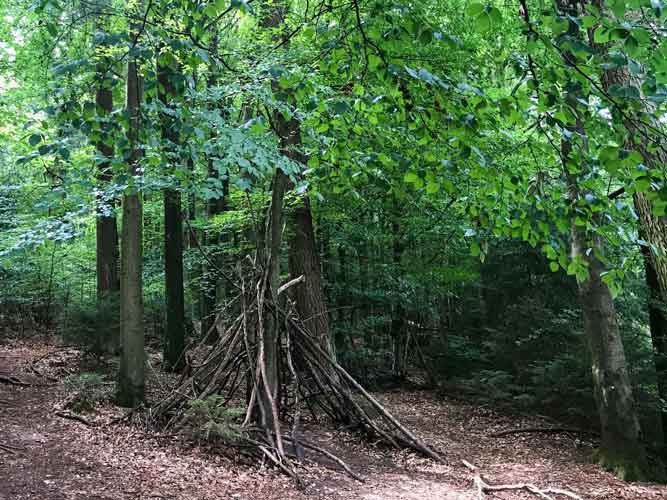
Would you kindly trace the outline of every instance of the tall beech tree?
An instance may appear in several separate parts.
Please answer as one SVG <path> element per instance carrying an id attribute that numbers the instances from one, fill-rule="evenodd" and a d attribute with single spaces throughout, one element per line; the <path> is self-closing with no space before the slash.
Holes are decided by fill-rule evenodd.
<path id="1" fill-rule="evenodd" d="M 118 404 L 131 407 L 137 406 L 144 400 L 145 368 L 143 285 L 142 274 L 143 262 L 143 215 L 142 196 L 140 191 L 142 151 L 140 145 L 141 107 L 143 92 L 143 80 L 139 71 L 139 61 L 136 55 L 130 53 L 127 68 L 126 105 L 128 120 L 127 136 L 128 142 L 128 150 L 126 154 L 128 169 L 132 182 L 122 197 L 123 216 L 122 221 L 120 310 L 121 316 L 121 354 L 117 395 Z M 129 31 L 134 49 L 139 42 L 140 28 L 134 24 Z"/>
<path id="2" fill-rule="evenodd" d="M 585 331 L 591 355 L 593 388 L 601 429 L 601 443 L 598 457 L 601 464 L 621 477 L 630 480 L 645 479 L 648 475 L 648 467 L 636 405 L 628 372 L 627 361 L 611 290 L 603 278 L 605 266 L 602 260 L 605 250 L 600 236 L 586 231 L 573 217 L 571 228 L 571 257 L 576 266 L 583 266 L 581 273 L 577 273 L 578 289 Z M 584 121 L 587 111 L 583 104 L 586 96 L 573 77 L 566 89 L 564 101 L 570 110 L 572 123 L 563 129 L 563 137 L 561 141 L 561 156 L 572 208 L 575 214 L 578 206 L 585 205 L 585 193 L 580 180 L 590 175 L 589 139 L 586 133 Z M 566 68 L 575 68 L 579 62 L 574 52 L 569 49 L 569 44 L 563 44 L 562 60 Z M 578 14 L 581 5 L 558 1 L 558 9 L 564 14 Z M 580 37 L 579 26 L 568 20 L 568 33 L 574 40 Z M 597 222 L 594 214 L 593 223 Z"/>
<path id="3" fill-rule="evenodd" d="M 648 285 L 650 328 L 655 357 L 658 393 L 661 399 L 667 401 L 667 228 L 664 215 L 664 208 L 655 207 L 654 201 L 661 201 L 653 185 L 648 192 L 636 191 L 632 194 L 634 208 L 638 216 L 639 236 L 643 239 L 642 248 L 645 264 L 646 281 Z M 627 150 L 638 152 L 646 167 L 650 169 L 646 177 L 650 179 L 652 172 L 658 172 L 667 161 L 667 151 L 660 136 L 656 137 L 655 130 L 658 123 L 655 117 L 656 107 L 643 95 L 641 78 L 637 75 L 633 76 L 627 67 L 611 67 L 604 71 L 601 79 L 603 86 L 607 93 L 617 88 L 633 88 L 640 97 L 637 109 L 614 110 L 618 125 L 619 133 Z M 667 428 L 667 409 L 662 409 L 661 414 L 663 433 Z"/>

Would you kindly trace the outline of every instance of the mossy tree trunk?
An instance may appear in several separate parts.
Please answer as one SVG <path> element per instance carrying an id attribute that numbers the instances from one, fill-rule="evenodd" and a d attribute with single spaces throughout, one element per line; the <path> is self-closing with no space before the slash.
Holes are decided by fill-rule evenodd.
<path id="1" fill-rule="evenodd" d="M 602 278 L 605 269 L 600 257 L 604 252 L 601 237 L 587 231 L 573 222 L 571 229 L 571 257 L 576 266 L 583 266 L 587 272 L 584 276 L 578 275 L 578 298 L 582 310 L 584 329 L 590 350 L 593 391 L 600 423 L 601 441 L 598 456 L 600 464 L 624 480 L 640 480 L 647 477 L 647 463 L 645 450 L 641 441 L 641 431 L 627 366 L 624 348 L 612 294 L 609 288 Z M 576 137 L 583 143 L 581 149 L 585 150 L 585 138 L 583 126 L 579 124 L 570 130 L 571 135 L 562 141 L 562 155 L 568 180 L 568 187 L 573 205 L 577 207 L 582 197 L 576 172 L 583 167 L 586 172 L 586 157 L 573 155 L 572 137 Z"/>

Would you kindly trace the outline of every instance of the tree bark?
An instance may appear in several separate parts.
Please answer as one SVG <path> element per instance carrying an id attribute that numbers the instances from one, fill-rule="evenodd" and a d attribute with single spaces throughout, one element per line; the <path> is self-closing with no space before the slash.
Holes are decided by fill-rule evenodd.
<path id="1" fill-rule="evenodd" d="M 645 478 L 646 468 L 646 458 L 641 439 L 641 433 L 630 382 L 624 350 L 611 293 L 600 277 L 604 269 L 601 263 L 594 255 L 600 249 L 601 243 L 597 237 L 592 243 L 594 251 L 588 252 L 587 245 L 579 230 L 574 228 L 572 238 L 572 254 L 581 258 L 588 263 L 589 278 L 579 284 L 579 299 L 582 309 L 584 321 L 584 327 L 588 340 L 592 358 L 592 369 L 594 393 L 599 415 L 601 428 L 601 441 L 599 453 L 600 463 L 624 480 L 637 480 Z"/>
<path id="2" fill-rule="evenodd" d="M 334 350 L 330 340 L 329 321 L 325 297 L 322 289 L 321 266 L 320 257 L 316 240 L 309 197 L 304 195 L 303 203 L 296 207 L 292 215 L 292 220 L 294 231 L 289 243 L 289 265 L 291 278 L 296 278 L 303 275 L 306 282 L 293 288 L 293 296 L 295 300 L 298 312 L 308 330 L 318 339 L 319 343 L 326 352 L 334 354 Z"/>
<path id="3" fill-rule="evenodd" d="M 573 223 L 571 227 L 571 256 L 574 261 L 581 261 L 586 265 L 589 275 L 582 281 L 578 280 L 578 297 L 582 310 L 584 329 L 590 349 L 593 390 L 600 422 L 601 441 L 598 456 L 600 464 L 624 480 L 640 480 L 645 478 L 647 470 L 646 454 L 641 441 L 641 431 L 627 366 L 624 348 L 611 292 L 601 278 L 605 268 L 598 256 L 602 251 L 602 241 L 599 236 L 587 234 L 585 230 Z M 576 175 L 568 174 L 568 186 L 573 204 L 577 203 L 581 195 Z M 562 141 L 562 156 L 566 163 L 564 167 L 568 172 L 572 146 L 569 138 Z M 583 137 L 584 130 L 581 124 L 571 130 Z"/>
<path id="4" fill-rule="evenodd" d="M 164 203 L 164 248 L 166 311 L 166 326 L 163 353 L 163 363 L 167 371 L 180 371 L 184 365 L 183 351 L 185 347 L 185 315 L 183 277 L 183 232 L 181 194 L 177 188 L 166 188 L 163 193 Z M 177 149 L 179 142 L 179 134 L 176 123 L 169 113 L 161 113 L 161 132 L 166 159 L 167 170 L 170 174 L 177 166 L 179 155 Z M 157 74 L 158 84 L 158 97 L 164 107 L 173 107 L 173 100 L 181 94 L 180 87 L 173 83 L 174 78 L 178 75 L 179 69 L 158 62 Z"/>
<path id="5" fill-rule="evenodd" d="M 601 465 L 625 480 L 643 480 L 647 474 L 646 452 L 641 441 L 641 431 L 627 366 L 623 344 L 611 291 L 602 280 L 604 265 L 600 259 L 603 249 L 602 240 L 599 235 L 587 231 L 581 226 L 577 226 L 573 220 L 571 226 L 571 256 L 574 262 L 583 263 L 587 269 L 587 276 L 583 280 L 578 276 L 578 296 L 582 311 L 584 327 L 591 355 L 593 390 L 600 422 L 601 436 L 598 458 Z M 566 175 L 570 199 L 574 208 L 583 196 L 578 179 L 589 174 L 587 138 L 582 118 L 577 117 L 576 122 L 568 127 L 561 142 L 561 155 Z M 582 97 L 580 88 L 575 84 L 564 98 L 576 116 L 579 112 L 577 104 Z M 578 5 L 559 0 L 557 6 L 562 13 L 577 15 Z M 566 67 L 571 67 L 578 62 L 571 52 L 563 52 L 563 62 Z M 579 28 L 570 20 L 569 32 L 572 37 L 579 37 Z M 575 155 L 573 144 L 578 138 L 581 142 Z"/>
<path id="6" fill-rule="evenodd" d="M 120 285 L 118 269 L 118 236 L 116 220 L 114 212 L 115 205 L 114 200 L 104 200 L 101 195 L 98 201 L 96 227 L 96 256 L 97 298 L 102 300 L 118 292 Z M 108 84 L 107 67 L 108 61 L 96 64 L 96 103 L 98 114 L 106 120 L 113 110 L 113 99 L 112 90 Z M 98 181 L 102 187 L 111 181 L 112 177 L 110 160 L 114 152 L 113 147 L 108 144 L 110 140 L 108 130 L 108 124 L 102 122 L 101 129 L 101 138 L 96 144 L 97 153 L 102 159 L 98 165 Z"/>
<path id="7" fill-rule="evenodd" d="M 122 406 L 134 407 L 143 402 L 145 379 L 144 367 L 145 363 L 143 317 L 142 278 L 142 238 L 143 234 L 142 197 L 135 184 L 123 196 L 122 244 L 121 251 L 121 295 L 120 299 L 121 321 L 121 341 L 122 349 L 120 362 L 117 401 Z M 127 111 L 129 116 L 128 139 L 131 149 L 128 161 L 128 170 L 136 183 L 141 175 L 139 167 L 142 152 L 138 146 L 140 121 L 140 106 L 142 98 L 142 80 L 138 72 L 138 62 L 132 58 L 128 61 L 127 76 Z M 130 29 L 131 37 L 137 37 L 137 29 Z"/>

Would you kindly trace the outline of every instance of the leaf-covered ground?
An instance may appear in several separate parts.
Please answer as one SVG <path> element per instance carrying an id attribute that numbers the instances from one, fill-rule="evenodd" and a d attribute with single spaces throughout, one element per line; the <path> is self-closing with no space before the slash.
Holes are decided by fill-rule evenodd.
<path id="1" fill-rule="evenodd" d="M 136 427 L 117 425 L 105 426 L 120 410 L 107 405 L 88 418 L 101 425 L 94 427 L 56 415 L 67 396 L 61 382 L 80 358 L 79 351 L 36 343 L 16 345 L 12 347 L 0 345 L 0 376 L 16 376 L 32 386 L 0 385 L 0 445 L 6 445 L 0 451 L 0 500 L 151 500 L 275 499 L 470 500 L 478 498 L 469 473 L 460 462 L 465 459 L 479 466 L 488 482 L 496 483 L 530 482 L 538 486 L 550 486 L 569 489 L 585 499 L 608 500 L 667 498 L 667 487 L 648 484 L 624 484 L 591 463 L 592 444 L 571 435 L 515 435 L 502 438 L 488 438 L 488 434 L 501 430 L 539 424 L 539 420 L 500 415 L 487 408 L 439 398 L 424 392 L 391 392 L 377 395 L 391 411 L 446 456 L 447 464 L 437 464 L 409 453 L 392 451 L 363 442 L 348 433 L 308 428 L 309 437 L 343 457 L 367 480 L 361 483 L 316 463 L 305 465 L 302 474 L 308 487 L 298 490 L 292 481 L 270 469 L 243 465 L 183 441 L 179 436 L 158 436 Z M 488 498 L 509 499 L 534 498 L 519 492 L 502 492 Z"/>

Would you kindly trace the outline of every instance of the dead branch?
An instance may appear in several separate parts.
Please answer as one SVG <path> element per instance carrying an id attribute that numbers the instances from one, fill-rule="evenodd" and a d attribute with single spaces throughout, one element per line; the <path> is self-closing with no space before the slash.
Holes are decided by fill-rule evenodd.
<path id="1" fill-rule="evenodd" d="M 545 500 L 556 500 L 551 495 L 561 495 L 576 500 L 584 500 L 574 493 L 566 490 L 555 488 L 539 488 L 534 485 L 526 483 L 504 484 L 493 485 L 485 481 L 478 468 L 466 460 L 462 460 L 463 465 L 473 473 L 473 482 L 477 489 L 479 500 L 484 500 L 486 493 L 502 491 L 519 490 L 524 490 L 537 496 Z"/>
<path id="2" fill-rule="evenodd" d="M 33 385 L 31 384 L 23 381 L 14 376 L 10 375 L 6 376 L 4 375 L 0 375 L 0 383 L 16 386 L 27 387 L 29 387 Z"/>
<path id="3" fill-rule="evenodd" d="M 517 434 L 528 433 L 541 433 L 556 434 L 560 433 L 585 434 L 595 436 L 599 435 L 598 433 L 584 429 L 565 427 L 528 427 L 516 429 L 506 430 L 488 434 L 487 437 L 496 438 Z"/>
<path id="4" fill-rule="evenodd" d="M 352 471 L 348 465 L 342 460 L 333 454 L 328 451 L 309 442 L 303 440 L 299 443 L 304 447 L 320 453 L 332 460 L 340 466 L 353 478 L 361 482 L 366 482 L 363 478 Z"/>
<path id="5" fill-rule="evenodd" d="M 305 277 L 306 276 L 302 275 L 286 283 L 279 287 L 277 291 L 277 295 L 279 296 L 286 291 L 286 290 L 295 285 L 301 283 L 305 281 Z"/>
<path id="6" fill-rule="evenodd" d="M 119 416 L 114 418 L 105 425 L 105 427 L 109 427 L 117 424 L 122 422 L 131 421 L 132 416 L 142 407 L 138 406 L 133 408 Z"/>
<path id="7" fill-rule="evenodd" d="M 59 411 L 55 413 L 55 415 L 65 419 L 72 420 L 79 422 L 89 427 L 95 427 L 98 425 L 94 422 L 90 421 L 84 417 L 70 412 Z"/>
<path id="8" fill-rule="evenodd" d="M 19 451 L 23 451 L 25 449 L 20 447 L 4 443 L 0 443 L 0 450 L 4 451 L 7 453 L 14 455 L 18 453 Z"/>

